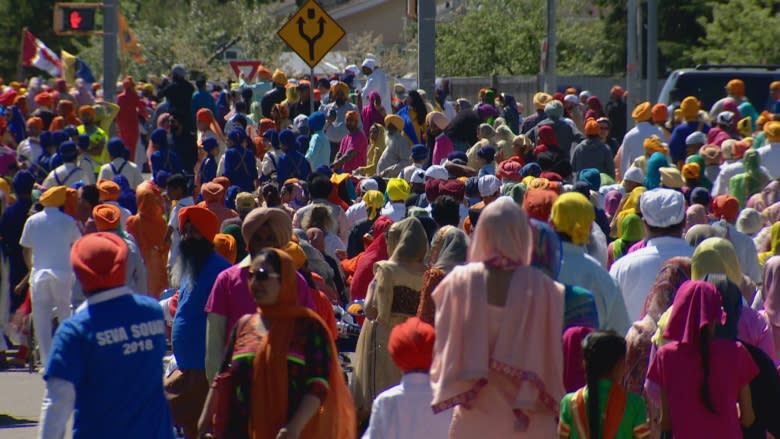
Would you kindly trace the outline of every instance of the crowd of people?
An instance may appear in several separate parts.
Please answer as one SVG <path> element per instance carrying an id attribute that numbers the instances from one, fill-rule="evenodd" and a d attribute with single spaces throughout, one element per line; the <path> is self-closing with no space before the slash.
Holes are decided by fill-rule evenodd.
<path id="1" fill-rule="evenodd" d="M 780 438 L 780 420 L 774 415 L 780 394 L 780 115 L 754 109 L 739 78 L 727 82 L 725 96 L 706 111 L 695 95 L 669 105 L 642 102 L 627 112 L 624 90 L 615 85 L 606 102 L 584 89 L 534 94 L 531 115 L 511 95 L 484 87 L 473 104 L 466 98 L 451 99 L 448 80 L 439 80 L 433 96 L 390 83 L 374 57 L 335 76 L 294 78 L 260 67 L 257 81 L 221 87 L 199 76 L 192 84 L 180 64 L 165 78 L 138 84 L 126 77 L 116 102 L 105 102 L 99 86 L 35 78 L 0 89 L 0 240 L 0 347 L 4 366 L 20 366 L 39 355 L 46 384 L 39 438 L 61 438 L 72 412 L 75 437 L 240 438 L 445 438 L 503 437 L 620 438 Z M 780 98 L 780 82 L 771 84 L 769 108 Z"/>

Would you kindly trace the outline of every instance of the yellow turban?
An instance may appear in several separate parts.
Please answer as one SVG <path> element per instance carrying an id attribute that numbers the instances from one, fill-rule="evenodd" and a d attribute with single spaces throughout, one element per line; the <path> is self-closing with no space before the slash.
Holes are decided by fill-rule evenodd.
<path id="1" fill-rule="evenodd" d="M 780 141 L 780 122 L 776 121 L 770 121 L 765 124 L 763 129 L 767 136 L 767 140 L 771 142 L 775 142 Z"/>
<path id="2" fill-rule="evenodd" d="M 368 214 L 369 219 L 373 220 L 378 214 L 384 203 L 384 195 L 380 191 L 374 190 L 369 190 L 363 195 L 362 199 L 365 204 L 367 209 L 369 209 Z"/>
<path id="3" fill-rule="evenodd" d="M 235 237 L 229 234 L 222 233 L 218 233 L 214 236 L 213 243 L 215 251 L 222 256 L 232 264 L 235 263 L 237 256 L 237 245 Z"/>
<path id="4" fill-rule="evenodd" d="M 583 245 L 588 243 L 592 224 L 595 219 L 595 210 L 589 199 L 577 192 L 569 192 L 558 197 L 553 205 L 550 220 L 555 230 L 568 236 L 573 244 L 578 245 Z"/>
<path id="5" fill-rule="evenodd" d="M 404 120 L 400 116 L 393 114 L 385 116 L 384 122 L 386 127 L 392 126 L 396 127 L 397 130 L 401 131 L 404 126 Z"/>
<path id="6" fill-rule="evenodd" d="M 279 69 L 276 69 L 272 76 L 272 80 L 274 84 L 281 86 L 287 85 L 286 84 L 288 80 L 287 76 L 284 72 Z"/>
<path id="7" fill-rule="evenodd" d="M 683 117 L 686 121 L 690 121 L 698 119 L 698 113 L 700 109 L 700 104 L 696 97 L 688 96 L 681 102 L 680 107 L 681 112 Z"/>
<path id="8" fill-rule="evenodd" d="M 700 165 L 697 163 L 693 162 L 685 164 L 682 168 L 682 173 L 683 177 L 687 180 L 698 180 L 700 177 L 700 170 L 701 172 Z"/>
<path id="9" fill-rule="evenodd" d="M 290 240 L 284 249 L 284 250 L 292 259 L 296 270 L 300 269 L 307 263 L 307 258 L 305 253 L 300 245 Z"/>
<path id="10" fill-rule="evenodd" d="M 542 92 L 537 92 L 533 97 L 533 103 L 536 109 L 543 110 L 546 104 L 552 100 L 552 96 L 546 93 Z"/>
<path id="11" fill-rule="evenodd" d="M 66 200 L 67 188 L 64 186 L 55 186 L 45 191 L 41 196 L 39 201 L 43 207 L 58 207 L 63 206 Z"/>
<path id="12" fill-rule="evenodd" d="M 403 201 L 407 199 L 409 195 L 411 190 L 408 182 L 403 179 L 399 178 L 391 178 L 388 182 L 386 190 L 387 195 L 389 200 L 394 202 Z"/>
<path id="13" fill-rule="evenodd" d="M 656 135 L 652 135 L 645 139 L 643 143 L 643 148 L 644 146 L 646 156 L 649 156 L 656 152 L 660 152 L 665 155 L 668 154 L 668 149 L 664 145 L 661 139 Z"/>
<path id="14" fill-rule="evenodd" d="M 343 82 L 339 82 L 334 86 L 332 88 L 332 92 L 333 96 L 337 95 L 339 91 L 343 93 L 345 98 L 349 96 L 349 87 Z"/>
<path id="15" fill-rule="evenodd" d="M 641 103 L 636 106 L 632 113 L 632 117 L 635 121 L 639 122 L 648 121 L 652 119 L 652 108 L 650 102 L 646 101 Z"/>

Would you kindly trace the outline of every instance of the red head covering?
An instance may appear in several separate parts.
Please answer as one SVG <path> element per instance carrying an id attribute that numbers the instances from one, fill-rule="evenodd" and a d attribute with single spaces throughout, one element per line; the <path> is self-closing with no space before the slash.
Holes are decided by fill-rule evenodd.
<path id="1" fill-rule="evenodd" d="M 555 134 L 554 129 L 549 125 L 542 125 L 538 131 L 538 140 L 537 144 L 543 144 L 549 147 L 558 145 L 558 141 Z"/>
<path id="2" fill-rule="evenodd" d="M 425 191 L 426 197 L 429 202 L 433 202 L 440 194 L 440 180 L 431 178 L 425 182 Z"/>
<path id="3" fill-rule="evenodd" d="M 92 215 L 98 231 L 114 231 L 118 229 L 120 223 L 121 215 L 120 209 L 117 206 L 108 204 L 101 204 L 94 207 L 92 211 Z"/>
<path id="4" fill-rule="evenodd" d="M 351 294 L 353 299 L 364 299 L 367 293 L 368 287 L 374 276 L 373 269 L 374 263 L 380 261 L 385 260 L 389 258 L 386 241 L 385 233 L 393 223 L 392 219 L 385 216 L 381 216 L 376 220 L 372 226 L 372 234 L 374 239 L 362 254 L 358 261 L 353 278 L 351 286 Z"/>
<path id="5" fill-rule="evenodd" d="M 118 184 L 111 180 L 102 180 L 97 184 L 99 193 L 99 198 L 101 202 L 108 201 L 114 201 L 118 199 L 120 195 L 121 189 Z"/>
<path id="6" fill-rule="evenodd" d="M 221 176 L 214 178 L 211 183 L 216 183 L 222 186 L 225 190 L 226 192 L 229 187 L 230 187 L 231 183 L 228 177 L 222 176 Z"/>
<path id="7" fill-rule="evenodd" d="M 43 126 L 43 121 L 40 117 L 34 116 L 35 117 L 30 117 L 27 121 L 27 128 L 37 127 L 38 129 L 43 130 L 44 124 Z"/>
<path id="8" fill-rule="evenodd" d="M 558 196 L 554 191 L 543 189 L 533 189 L 527 191 L 524 197 L 523 208 L 530 217 L 544 222 L 548 222 L 552 209 L 553 205 Z"/>
<path id="9" fill-rule="evenodd" d="M 519 161 L 509 159 L 501 162 L 498 167 L 496 171 L 496 176 L 503 181 L 507 181 L 518 182 L 522 181 L 521 171 L 523 164 Z"/>
<path id="10" fill-rule="evenodd" d="M 45 107 L 52 108 L 54 102 L 53 97 L 50 93 L 46 92 L 41 92 L 36 95 L 34 99 L 35 103 L 39 106 Z"/>
<path id="11" fill-rule="evenodd" d="M 218 202 L 223 205 L 224 201 L 225 188 L 221 185 L 212 181 L 204 184 L 201 188 L 201 195 L 203 196 L 203 200 L 208 203 L 213 202 Z"/>
<path id="12" fill-rule="evenodd" d="M 739 201 L 734 197 L 730 195 L 721 195 L 713 198 L 711 205 L 712 215 L 719 219 L 724 218 L 727 222 L 733 223 L 736 221 L 740 211 Z"/>
<path id="13" fill-rule="evenodd" d="M 701 281 L 688 281 L 681 285 L 675 297 L 672 310 L 667 327 L 663 334 L 664 339 L 677 341 L 681 343 L 697 344 L 699 339 L 701 329 L 711 323 L 722 323 L 723 314 L 722 307 L 722 298 L 715 286 L 707 282 Z"/>
<path id="14" fill-rule="evenodd" d="M 86 235 L 73 244 L 70 255 L 72 265 L 77 278 L 87 294 L 102 290 L 119 287 L 125 285 L 128 253 L 127 244 L 118 236 L 112 233 L 99 232 Z"/>
<path id="15" fill-rule="evenodd" d="M 465 184 L 461 181 L 456 179 L 450 180 L 438 180 L 432 179 L 428 181 L 434 181 L 438 182 L 439 195 L 447 195 L 451 196 L 457 200 L 462 201 L 464 197 L 465 193 Z"/>
<path id="16" fill-rule="evenodd" d="M 179 229 L 181 233 L 187 222 L 190 222 L 206 240 L 213 243 L 215 235 L 219 232 L 219 222 L 217 217 L 213 212 L 206 208 L 198 206 L 189 206 L 182 209 L 179 213 Z"/>
<path id="17" fill-rule="evenodd" d="M 592 328 L 576 326 L 566 329 L 563 335 L 564 373 L 564 386 L 567 392 L 571 392 L 575 391 L 586 384 L 586 374 L 583 363 L 584 357 L 582 346 L 582 342 L 589 333 L 593 332 Z"/>
<path id="18" fill-rule="evenodd" d="M 429 370 L 432 362 L 433 348 L 435 337 L 435 329 L 429 324 L 424 322 L 417 317 L 411 317 L 404 322 L 394 327 L 390 333 L 388 345 L 388 350 L 394 362 L 403 372 L 407 372 L 415 370 Z"/>

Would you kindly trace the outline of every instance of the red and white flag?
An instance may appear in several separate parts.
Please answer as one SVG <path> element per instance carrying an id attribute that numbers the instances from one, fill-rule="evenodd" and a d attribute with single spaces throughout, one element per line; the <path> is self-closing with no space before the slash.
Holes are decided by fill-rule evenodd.
<path id="1" fill-rule="evenodd" d="M 62 68 L 60 58 L 40 40 L 35 37 L 32 33 L 25 29 L 24 31 L 22 49 L 22 65 L 26 67 L 35 67 L 46 72 L 55 77 L 60 76 Z"/>

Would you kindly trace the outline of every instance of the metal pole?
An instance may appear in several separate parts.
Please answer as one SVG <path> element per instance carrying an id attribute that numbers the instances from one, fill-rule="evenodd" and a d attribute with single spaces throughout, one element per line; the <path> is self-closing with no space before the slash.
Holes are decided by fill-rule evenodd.
<path id="1" fill-rule="evenodd" d="M 117 45 L 118 23 L 118 0 L 103 0 L 104 19 L 103 40 L 103 86 L 104 100 L 107 102 L 114 102 L 116 93 L 116 83 L 118 76 L 118 60 Z"/>
<path id="2" fill-rule="evenodd" d="M 429 97 L 434 95 L 435 81 L 435 40 L 436 2 L 432 1 L 417 1 L 418 30 L 418 87 L 426 91 Z"/>
<path id="3" fill-rule="evenodd" d="M 647 91 L 647 100 L 654 102 L 658 97 L 658 50 L 657 46 L 658 40 L 657 6 L 658 0 L 647 0 Z"/>
<path id="4" fill-rule="evenodd" d="M 310 115 L 315 112 L 314 103 L 314 93 L 313 93 L 316 82 L 314 78 L 314 69 L 312 66 L 310 69 L 310 88 L 309 92 L 310 110 Z"/>
<path id="5" fill-rule="evenodd" d="M 636 25 L 637 9 L 637 0 L 628 0 L 627 7 L 627 44 L 626 77 L 626 89 L 628 92 L 628 98 L 626 102 L 627 112 L 627 120 L 631 120 L 631 113 L 634 105 L 631 103 L 637 101 L 638 78 L 637 45 Z"/>
<path id="6" fill-rule="evenodd" d="M 556 93 L 557 83 L 557 70 L 556 47 L 557 43 L 556 38 L 556 29 L 557 7 L 556 0 L 547 0 L 546 28 L 547 32 L 547 50 L 546 54 L 547 62 L 545 74 L 545 91 L 551 94 Z"/>

